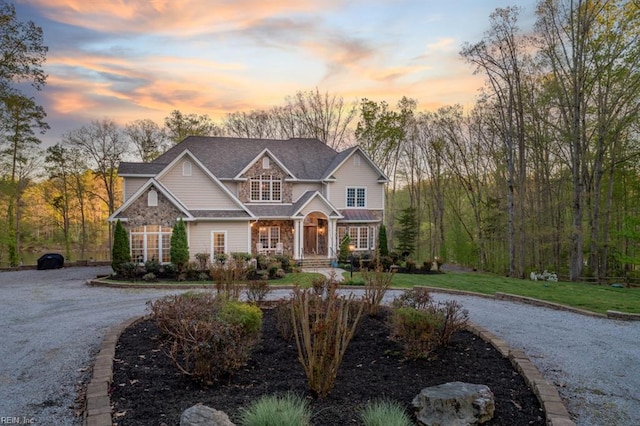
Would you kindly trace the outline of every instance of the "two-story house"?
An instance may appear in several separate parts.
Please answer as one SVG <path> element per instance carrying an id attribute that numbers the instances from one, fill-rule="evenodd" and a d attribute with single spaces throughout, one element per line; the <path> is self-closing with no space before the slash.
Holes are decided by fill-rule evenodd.
<path id="1" fill-rule="evenodd" d="M 341 239 L 347 234 L 356 253 L 376 249 L 378 230 L 384 218 L 386 176 L 357 145 L 339 153 L 316 139 L 271 140 L 191 136 L 172 148 L 150 163 L 120 163 L 119 174 L 123 179 L 124 203 L 108 220 L 122 220 L 129 233 L 132 258 L 140 262 L 153 259 L 163 262 L 170 262 L 169 250 L 172 228 L 180 217 L 185 221 L 191 258 L 197 253 L 206 253 L 212 256 L 219 253 L 243 252 L 271 254 L 287 254 L 298 260 L 313 258 L 331 259 L 336 257 Z"/>

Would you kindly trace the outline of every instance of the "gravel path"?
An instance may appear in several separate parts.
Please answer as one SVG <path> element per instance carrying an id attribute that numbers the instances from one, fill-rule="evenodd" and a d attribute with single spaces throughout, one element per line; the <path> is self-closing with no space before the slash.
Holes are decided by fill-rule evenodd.
<path id="1" fill-rule="evenodd" d="M 86 372 L 107 328 L 128 318 L 144 314 L 147 301 L 175 292 L 171 290 L 136 290 L 86 287 L 84 281 L 110 271 L 109 267 L 91 267 L 44 271 L 0 272 L 0 293 L 4 302 L 3 314 L 0 318 L 1 339 L 0 352 L 0 418 L 15 417 L 49 425 L 77 425 L 82 422 L 74 416 L 72 408 L 76 394 L 76 383 L 86 377 Z M 438 295 L 438 300 L 457 299 L 468 309 L 472 321 L 490 330 L 514 348 L 523 349 L 546 378 L 557 385 L 578 425 L 638 425 L 640 419 L 640 323 L 607 320 L 509 302 L 470 297 Z M 284 293 L 277 291 L 271 298 L 281 297 Z"/>

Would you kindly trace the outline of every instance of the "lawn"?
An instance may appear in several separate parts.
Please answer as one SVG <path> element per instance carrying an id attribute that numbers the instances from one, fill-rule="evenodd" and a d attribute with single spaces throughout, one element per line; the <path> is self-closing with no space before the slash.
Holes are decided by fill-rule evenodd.
<path id="1" fill-rule="evenodd" d="M 468 291 L 491 295 L 500 292 L 529 297 L 562 304 L 599 313 L 604 313 L 608 310 L 612 310 L 630 313 L 640 313 L 640 288 L 614 288 L 609 286 L 586 283 L 553 282 L 533 281 L 510 278 L 489 274 L 473 272 L 467 273 L 451 273 L 425 275 L 397 274 L 393 280 L 393 287 L 408 288 L 416 285 Z M 359 274 L 354 273 L 354 281 L 361 280 Z M 348 279 L 348 273 L 344 277 Z"/>

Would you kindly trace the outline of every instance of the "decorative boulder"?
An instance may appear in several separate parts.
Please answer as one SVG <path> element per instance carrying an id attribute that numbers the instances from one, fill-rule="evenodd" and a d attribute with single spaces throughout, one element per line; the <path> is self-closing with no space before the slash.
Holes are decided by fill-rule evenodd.
<path id="1" fill-rule="evenodd" d="M 226 413 L 201 404 L 197 404 L 185 410 L 181 416 L 180 422 L 180 426 L 236 426 L 230 420 Z"/>
<path id="2" fill-rule="evenodd" d="M 459 382 L 453 382 L 437 386 L 425 388 L 415 397 L 412 403 L 416 410 L 416 416 L 419 424 L 427 426 L 461 426 L 482 424 L 493 418 L 495 407 L 494 396 L 488 386 Z"/>

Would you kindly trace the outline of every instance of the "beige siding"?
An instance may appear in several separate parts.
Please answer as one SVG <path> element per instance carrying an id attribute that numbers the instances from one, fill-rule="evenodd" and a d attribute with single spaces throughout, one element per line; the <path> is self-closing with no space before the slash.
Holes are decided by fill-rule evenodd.
<path id="1" fill-rule="evenodd" d="M 123 203 L 125 202 L 141 187 L 150 179 L 146 178 L 134 178 L 128 177 L 124 179 L 123 187 L 124 191 Z"/>
<path id="2" fill-rule="evenodd" d="M 192 172 L 191 176 L 183 176 L 183 161 L 179 161 L 161 180 L 161 183 L 167 187 L 189 210 L 241 210 L 218 185 L 212 180 L 192 161 Z"/>
<path id="3" fill-rule="evenodd" d="M 384 209 L 382 184 L 377 182 L 379 175 L 369 164 L 363 157 L 356 153 L 345 162 L 333 175 L 337 181 L 329 183 L 329 194 L 328 198 L 331 203 L 339 209 L 346 209 L 346 187 L 366 187 L 366 208 L 371 209 Z M 354 157 L 360 157 L 360 166 L 354 166 Z"/>
<path id="4" fill-rule="evenodd" d="M 306 205 L 301 211 L 302 214 L 306 216 L 308 214 L 312 212 L 318 211 L 323 213 L 328 216 L 331 212 L 326 206 L 324 202 L 318 198 L 314 198 L 311 202 Z"/>
<path id="5" fill-rule="evenodd" d="M 227 252 L 251 252 L 250 246 L 250 226 L 249 222 L 210 222 L 189 223 L 188 228 L 190 258 L 195 259 L 195 253 L 211 253 L 212 237 L 211 235 L 212 231 L 226 231 L 227 245 Z"/>
<path id="6" fill-rule="evenodd" d="M 233 194 L 237 197 L 239 196 L 238 191 L 238 183 L 236 182 L 229 181 L 226 181 L 222 182 L 232 194 Z"/>
<path id="7" fill-rule="evenodd" d="M 292 198 L 294 202 L 307 191 L 317 191 L 322 193 L 322 184 L 318 183 L 293 183 L 292 194 Z"/>

